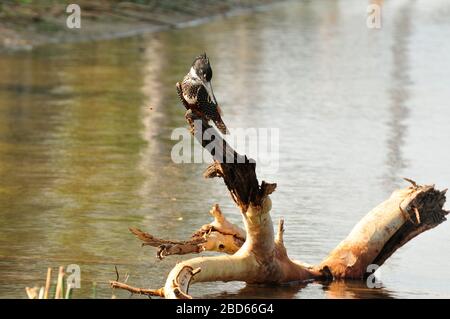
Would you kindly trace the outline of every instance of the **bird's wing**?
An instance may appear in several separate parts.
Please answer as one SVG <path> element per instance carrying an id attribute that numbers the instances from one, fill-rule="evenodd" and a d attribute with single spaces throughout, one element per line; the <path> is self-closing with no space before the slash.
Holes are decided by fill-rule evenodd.
<path id="1" fill-rule="evenodd" d="M 221 117 L 220 110 L 217 104 L 213 103 L 210 98 L 206 89 L 202 86 L 198 89 L 197 96 L 197 105 L 199 109 L 204 115 L 208 120 L 212 120 L 220 131 L 224 134 L 228 134 L 228 131 Z"/>
<path id="2" fill-rule="evenodd" d="M 188 109 L 190 108 L 188 103 L 185 99 L 183 95 L 182 87 L 180 83 L 178 81 L 176 84 L 177 93 L 179 98 L 187 110 Z"/>
<path id="3" fill-rule="evenodd" d="M 214 120 L 219 116 L 220 118 L 220 116 L 217 105 L 213 102 L 212 102 L 208 93 L 205 87 L 201 85 L 198 89 L 197 96 L 197 106 L 206 117 L 209 120 Z"/>

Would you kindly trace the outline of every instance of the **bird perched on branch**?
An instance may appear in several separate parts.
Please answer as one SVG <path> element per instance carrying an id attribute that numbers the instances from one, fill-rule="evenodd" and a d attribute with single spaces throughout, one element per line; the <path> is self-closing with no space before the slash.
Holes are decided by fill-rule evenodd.
<path id="1" fill-rule="evenodd" d="M 177 82 L 177 90 L 179 96 L 186 108 L 187 108 L 199 115 L 207 121 L 212 120 L 218 129 L 224 134 L 228 134 L 228 131 L 221 117 L 221 112 L 213 92 L 211 84 L 212 70 L 209 60 L 205 53 L 195 58 L 187 75 L 183 79 L 181 85 Z"/>

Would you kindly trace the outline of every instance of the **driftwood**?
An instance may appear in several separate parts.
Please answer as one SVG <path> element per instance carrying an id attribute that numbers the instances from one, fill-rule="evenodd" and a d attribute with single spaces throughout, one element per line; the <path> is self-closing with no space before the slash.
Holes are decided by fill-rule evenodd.
<path id="1" fill-rule="evenodd" d="M 156 290 L 144 290 L 112 281 L 111 286 L 141 293 L 151 291 L 155 295 L 167 298 L 190 298 L 188 291 L 191 284 L 198 282 L 221 281 L 243 281 L 247 283 L 272 284 L 307 281 L 313 279 L 363 279 L 367 274 L 367 267 L 372 264 L 380 266 L 399 248 L 417 235 L 442 223 L 449 212 L 442 209 L 445 202 L 445 191 L 438 191 L 432 186 L 421 186 L 410 180 L 412 186 L 394 192 L 391 197 L 372 210 L 355 226 L 351 232 L 320 264 L 313 266 L 289 259 L 283 242 L 284 222 L 280 220 L 276 237 L 270 214 L 272 203 L 269 195 L 275 190 L 277 184 L 258 182 L 255 171 L 255 162 L 235 152 L 209 124 L 188 110 L 185 115 L 191 132 L 200 144 L 211 153 L 214 161 L 205 171 L 205 178 L 221 177 L 242 214 L 245 231 L 239 227 L 227 221 L 217 205 L 212 208 L 213 222 L 203 226 L 188 241 L 175 241 L 158 239 L 135 228 L 129 229 L 146 245 L 158 247 L 158 258 L 174 254 L 200 253 L 204 251 L 216 251 L 226 253 L 219 256 L 198 257 L 178 263 L 169 274 L 163 287 Z"/>
<path id="2" fill-rule="evenodd" d="M 199 253 L 203 251 L 214 251 L 232 254 L 239 250 L 245 240 L 245 231 L 239 227 L 231 223 L 225 218 L 220 209 L 218 204 L 215 204 L 209 212 L 215 219 L 209 224 L 204 225 L 192 235 L 191 239 L 184 241 L 177 241 L 160 239 L 153 236 L 136 228 L 129 229 L 136 237 L 142 241 L 142 246 L 151 246 L 158 247 L 157 256 L 160 260 L 169 255 L 180 255 L 192 253 Z"/>

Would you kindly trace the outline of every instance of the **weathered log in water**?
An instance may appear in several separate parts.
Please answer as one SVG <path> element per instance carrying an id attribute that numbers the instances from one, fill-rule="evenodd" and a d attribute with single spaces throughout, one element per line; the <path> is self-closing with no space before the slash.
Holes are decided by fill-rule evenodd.
<path id="1" fill-rule="evenodd" d="M 247 283 L 275 284 L 316 279 L 327 279 L 364 278 L 369 265 L 374 264 L 381 266 L 395 251 L 417 235 L 442 223 L 449 212 L 442 209 L 445 202 L 445 191 L 438 191 L 432 186 L 420 186 L 411 181 L 413 186 L 393 192 L 391 197 L 372 210 L 356 225 L 348 236 L 319 265 L 311 266 L 290 259 L 283 243 L 284 222 L 280 221 L 276 238 L 270 214 L 272 203 L 269 195 L 275 191 L 276 185 L 262 181 L 260 185 L 255 174 L 255 162 L 235 152 L 210 125 L 188 110 L 186 116 L 191 132 L 200 144 L 210 152 L 214 160 L 205 173 L 206 177 L 221 177 L 242 214 L 245 232 L 239 226 L 229 223 L 216 205 L 211 212 L 216 220 L 204 226 L 187 241 L 161 240 L 135 229 L 130 229 L 144 244 L 159 247 L 158 257 L 174 254 L 199 253 L 206 250 L 225 252 L 229 254 L 212 257 L 198 257 L 178 263 L 168 275 L 164 287 L 157 290 L 159 295 L 169 298 L 190 298 L 188 291 L 191 284 L 199 282 L 220 281 L 243 281 Z M 114 287 L 121 288 L 117 282 L 111 282 Z"/>
<path id="2" fill-rule="evenodd" d="M 394 191 L 390 198 L 373 209 L 356 225 L 346 239 L 341 242 L 320 265 L 320 269 L 327 272 L 334 278 L 350 278 L 357 279 L 366 276 L 367 266 L 371 264 L 381 266 L 396 250 L 421 233 L 435 227 L 446 220 L 445 216 L 449 213 L 442 208 L 445 202 L 445 191 L 438 191 L 432 186 L 420 186 L 413 183 L 412 187 Z"/>
<path id="3" fill-rule="evenodd" d="M 436 226 L 445 220 L 445 216 L 448 212 L 441 209 L 445 199 L 445 192 L 438 191 L 432 186 L 417 186 L 395 191 L 390 198 L 373 209 L 356 225 L 347 238 L 333 250 L 325 260 L 316 266 L 309 266 L 290 259 L 283 244 L 283 227 L 279 227 L 279 233 L 275 238 L 270 214 L 271 202 L 269 197 L 261 207 L 250 206 L 243 218 L 248 238 L 240 250 L 231 256 L 199 257 L 179 263 L 170 273 L 166 281 L 165 290 L 165 298 L 178 298 L 188 296 L 189 285 L 197 282 L 220 281 L 242 281 L 250 283 L 278 284 L 295 281 L 303 281 L 313 279 L 363 279 L 367 273 L 367 267 L 372 264 L 381 266 L 389 256 L 411 239 L 423 232 Z M 420 222 L 416 218 L 417 210 Z"/>

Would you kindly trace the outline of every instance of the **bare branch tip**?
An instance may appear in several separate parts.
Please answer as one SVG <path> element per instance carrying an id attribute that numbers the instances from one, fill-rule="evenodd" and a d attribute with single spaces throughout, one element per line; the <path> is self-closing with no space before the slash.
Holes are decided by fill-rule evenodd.
<path id="1" fill-rule="evenodd" d="M 414 206 L 414 210 L 417 221 L 417 224 L 420 224 L 421 223 L 419 211 L 416 206 L 415 208 Z"/>
<path id="2" fill-rule="evenodd" d="M 278 230 L 277 237 L 276 241 L 280 243 L 283 243 L 283 235 L 285 230 L 284 227 L 284 219 L 280 217 L 278 225 Z"/>
<path id="3" fill-rule="evenodd" d="M 284 219 L 282 218 L 279 219 L 279 223 L 278 227 L 279 231 L 284 232 Z"/>
<path id="4" fill-rule="evenodd" d="M 128 228 L 130 232 L 137 236 L 138 236 L 143 233 L 139 228 L 131 227 Z"/>
<path id="5" fill-rule="evenodd" d="M 194 276 L 201 272 L 201 268 L 197 268 L 191 271 L 192 276 Z"/>
<path id="6" fill-rule="evenodd" d="M 419 186 L 414 180 L 404 177 L 403 179 L 408 182 L 411 183 L 414 188 L 418 188 Z"/>
<path id="7" fill-rule="evenodd" d="M 119 281 L 119 277 L 120 278 L 118 270 L 116 265 L 114 265 L 115 270 L 116 274 L 116 281 Z"/>

